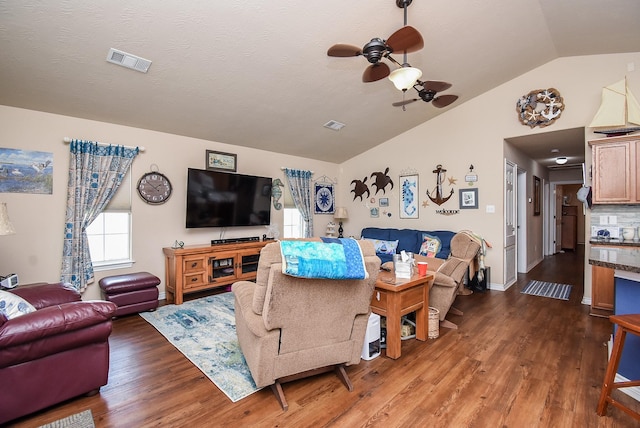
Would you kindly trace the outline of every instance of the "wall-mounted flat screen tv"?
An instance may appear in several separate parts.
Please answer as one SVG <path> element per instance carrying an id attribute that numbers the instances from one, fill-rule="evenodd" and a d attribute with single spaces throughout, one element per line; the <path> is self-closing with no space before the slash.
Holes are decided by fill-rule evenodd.
<path id="1" fill-rule="evenodd" d="M 270 225 L 271 192 L 272 178 L 188 168 L 186 211 L 186 228 L 249 226 Z"/>

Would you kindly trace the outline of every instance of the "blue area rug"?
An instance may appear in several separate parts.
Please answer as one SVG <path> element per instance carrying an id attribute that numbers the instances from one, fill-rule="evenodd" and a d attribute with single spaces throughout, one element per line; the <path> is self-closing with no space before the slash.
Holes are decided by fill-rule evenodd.
<path id="1" fill-rule="evenodd" d="M 532 280 L 523 289 L 520 293 L 544 297 L 548 297 L 563 300 L 569 300 L 569 296 L 572 288 L 572 286 L 567 284 L 562 284 L 547 282 Z"/>
<path id="2" fill-rule="evenodd" d="M 213 382 L 233 403 L 257 391 L 256 387 L 238 343 L 235 327 L 234 308 L 234 298 L 232 293 L 228 292 L 185 302 L 181 305 L 168 305 L 160 307 L 154 312 L 139 313 L 142 317 L 152 325 L 174 346 L 181 352 Z"/>

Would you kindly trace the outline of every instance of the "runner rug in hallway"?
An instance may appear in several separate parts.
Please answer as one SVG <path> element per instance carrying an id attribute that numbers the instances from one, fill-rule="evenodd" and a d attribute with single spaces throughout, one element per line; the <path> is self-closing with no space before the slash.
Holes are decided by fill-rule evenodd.
<path id="1" fill-rule="evenodd" d="M 548 297 L 563 300 L 569 300 L 569 296 L 572 288 L 572 286 L 567 284 L 562 284 L 532 280 L 524 287 L 521 293 L 526 294 L 544 297 Z"/>

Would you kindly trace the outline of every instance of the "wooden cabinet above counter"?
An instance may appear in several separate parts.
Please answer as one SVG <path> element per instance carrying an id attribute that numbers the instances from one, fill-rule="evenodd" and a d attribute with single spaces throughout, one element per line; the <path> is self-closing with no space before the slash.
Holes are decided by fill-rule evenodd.
<path id="1" fill-rule="evenodd" d="M 604 138 L 590 141 L 589 144 L 592 148 L 592 162 L 593 204 L 640 204 L 640 174 L 637 170 L 640 166 L 640 135 L 631 135 L 629 136 Z"/>

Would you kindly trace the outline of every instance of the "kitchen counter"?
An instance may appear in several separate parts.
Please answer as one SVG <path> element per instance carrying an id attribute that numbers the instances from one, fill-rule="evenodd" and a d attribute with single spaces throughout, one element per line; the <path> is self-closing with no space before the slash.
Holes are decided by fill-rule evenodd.
<path id="1" fill-rule="evenodd" d="M 589 243 L 592 245 L 604 245 L 617 246 L 640 247 L 640 240 L 626 240 L 619 238 L 599 239 L 595 237 L 591 237 Z"/>
<path id="2" fill-rule="evenodd" d="M 640 246 L 636 245 L 634 246 L 605 247 L 592 246 L 589 253 L 589 264 L 609 268 L 621 271 L 633 272 L 640 274 Z M 615 245 L 609 240 L 607 244 L 603 243 L 599 245 Z"/>

